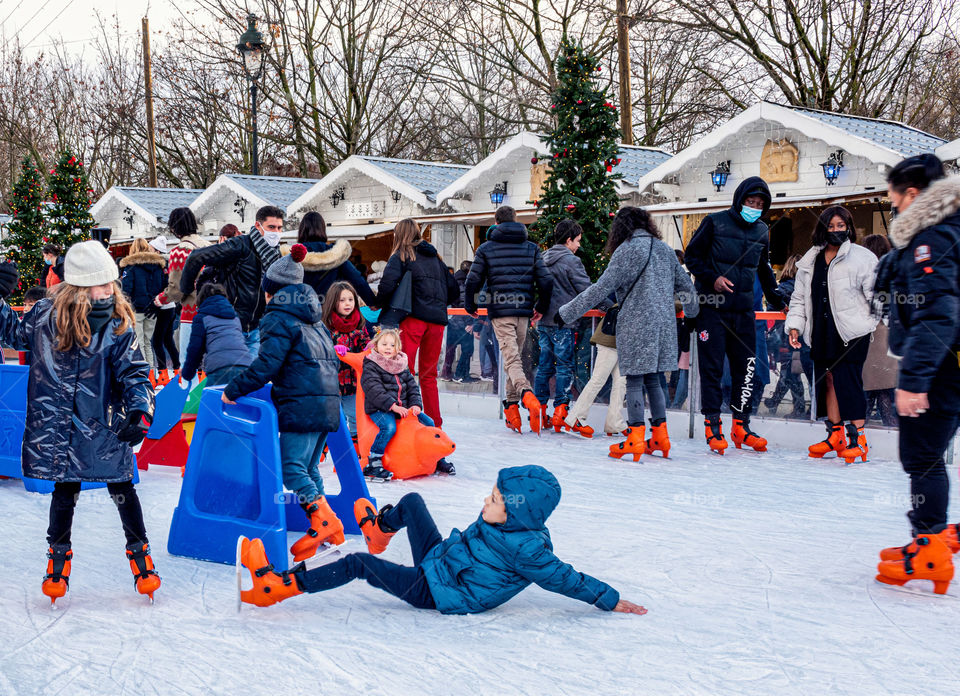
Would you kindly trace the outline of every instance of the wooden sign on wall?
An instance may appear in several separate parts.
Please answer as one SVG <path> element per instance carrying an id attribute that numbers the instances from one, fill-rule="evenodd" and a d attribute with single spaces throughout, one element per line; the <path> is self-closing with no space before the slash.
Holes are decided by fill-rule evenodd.
<path id="1" fill-rule="evenodd" d="M 778 182 L 798 182 L 799 158 L 799 152 L 797 147 L 785 139 L 775 141 L 767 140 L 762 152 L 759 168 L 760 176 L 769 183 Z"/>

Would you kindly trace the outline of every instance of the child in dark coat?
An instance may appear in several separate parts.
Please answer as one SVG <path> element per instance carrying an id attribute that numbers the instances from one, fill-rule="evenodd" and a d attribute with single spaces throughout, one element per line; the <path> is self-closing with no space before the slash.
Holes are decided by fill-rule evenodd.
<path id="1" fill-rule="evenodd" d="M 52 290 L 53 299 L 42 299 L 20 320 L 6 302 L 0 303 L 0 339 L 9 346 L 37 354 L 29 370 L 25 426 L 21 453 L 23 475 L 54 482 L 47 533 L 48 563 L 41 591 L 54 602 L 67 592 L 72 562 L 71 531 L 75 507 L 84 481 L 104 482 L 113 501 L 117 505 L 127 543 L 126 552 L 138 592 L 152 596 L 161 584 L 151 557 L 140 503 L 132 480 L 135 470 L 133 447 L 143 440 L 154 410 L 154 393 L 148 377 L 149 367 L 139 351 L 134 330 L 134 309 L 121 290 L 117 265 L 99 241 L 74 243 L 65 257 L 63 281 Z M 0 297 L 5 298 L 17 287 L 17 270 L 14 264 L 0 264 Z"/>
<path id="2" fill-rule="evenodd" d="M 354 287 L 346 281 L 338 281 L 331 285 L 324 299 L 323 308 L 323 321 L 331 333 L 335 346 L 344 346 L 350 353 L 362 353 L 370 341 L 371 335 L 369 326 L 360 311 L 360 304 L 358 294 Z M 341 404 L 351 436 L 356 439 L 357 435 L 356 406 L 357 377 L 352 367 L 345 363 L 340 367 L 339 378 Z"/>
<path id="3" fill-rule="evenodd" d="M 206 387 L 225 385 L 252 363 L 252 359 L 246 345 L 240 322 L 234 309 L 227 299 L 225 288 L 217 283 L 205 283 L 197 294 L 197 312 L 194 317 L 186 354 L 180 376 L 181 380 L 188 382 L 193 379 L 202 363 L 206 374 Z"/>
<path id="4" fill-rule="evenodd" d="M 284 486 L 296 493 L 301 505 L 310 519 L 310 530 L 290 548 L 295 560 L 300 561 L 315 555 L 320 545 L 327 542 L 338 545 L 344 543 L 343 525 L 326 501 L 318 464 L 328 433 L 338 429 L 340 422 L 339 389 L 337 379 L 340 364 L 331 337 L 322 322 L 319 298 L 311 287 L 303 283 L 304 271 L 301 262 L 307 253 L 304 246 L 296 243 L 289 254 L 270 266 L 261 283 L 267 305 L 260 326 L 260 349 L 255 361 L 225 387 L 222 399 L 227 404 L 272 382 L 272 399 L 277 411 L 280 432 L 279 441 Z"/>
<path id="5" fill-rule="evenodd" d="M 579 572 L 555 556 L 550 534 L 544 523 L 561 499 L 561 488 L 556 478 L 544 468 L 536 465 L 501 469 L 491 495 L 487 497 L 479 518 L 463 532 L 455 529 L 444 541 L 419 493 L 406 494 L 395 507 L 388 505 L 378 512 L 365 498 L 357 501 L 354 510 L 370 553 L 351 554 L 335 562 L 308 570 L 301 564 L 277 574 L 269 564 L 261 540 L 242 540 L 240 560 L 253 576 L 254 588 L 240 593 L 242 601 L 264 607 L 305 592 L 318 592 L 341 586 L 354 579 L 363 579 L 416 607 L 436 610 L 446 614 L 480 613 L 503 604 L 532 583 L 608 611 L 645 614 L 647 609 L 622 599 L 616 589 L 595 578 Z M 406 526 L 414 561 L 413 567 L 403 566 L 377 558 L 395 533 Z"/>

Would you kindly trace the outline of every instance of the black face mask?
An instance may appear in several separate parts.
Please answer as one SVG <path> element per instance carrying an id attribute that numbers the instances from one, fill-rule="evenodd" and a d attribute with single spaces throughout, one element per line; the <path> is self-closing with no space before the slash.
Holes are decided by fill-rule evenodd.
<path id="1" fill-rule="evenodd" d="M 841 231 L 827 231 L 827 243 L 834 246 L 840 246 L 849 239 L 848 231 L 845 230 Z"/>
<path id="2" fill-rule="evenodd" d="M 87 317 L 91 330 L 93 335 L 97 334 L 104 325 L 112 318 L 115 302 L 115 297 L 111 296 L 100 300 L 91 300 L 91 309 Z"/>

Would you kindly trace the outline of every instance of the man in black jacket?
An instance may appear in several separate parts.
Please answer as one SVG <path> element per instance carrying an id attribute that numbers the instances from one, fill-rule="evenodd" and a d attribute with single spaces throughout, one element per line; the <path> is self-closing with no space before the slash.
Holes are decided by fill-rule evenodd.
<path id="1" fill-rule="evenodd" d="M 257 357 L 260 342 L 259 323 L 266 305 L 260 287 L 265 271 L 280 258 L 279 245 L 283 227 L 284 211 L 274 206 L 264 206 L 257 211 L 255 226 L 245 235 L 241 234 L 222 243 L 194 251 L 188 258 L 181 277 L 181 290 L 186 294 L 194 292 L 196 279 L 202 268 L 206 266 L 215 268 L 240 321 L 247 345 L 253 358 Z"/>
<path id="2" fill-rule="evenodd" d="M 539 434 L 541 426 L 541 407 L 523 370 L 521 356 L 531 316 L 537 321 L 548 312 L 553 288 L 553 280 L 544 263 L 538 246 L 527 239 L 527 231 L 524 225 L 516 222 L 516 213 L 512 207 L 502 206 L 495 213 L 496 226 L 490 231 L 489 240 L 479 246 L 465 284 L 464 308 L 476 318 L 480 292 L 486 283 L 485 301 L 498 342 L 507 378 L 504 404 L 507 427 L 520 433 L 521 423 L 519 402 L 529 411 L 531 429 Z"/>
<path id="3" fill-rule="evenodd" d="M 737 187 L 731 209 L 707 215 L 686 248 L 685 259 L 688 270 L 694 274 L 701 307 L 697 320 L 698 361 L 701 384 L 701 399 L 708 447 L 722 454 L 728 444 L 721 431 L 720 415 L 722 399 L 721 385 L 724 357 L 729 360 L 732 382 L 731 406 L 734 416 L 731 436 L 738 449 L 743 443 L 757 451 L 766 451 L 767 441 L 750 430 L 749 421 L 753 399 L 756 338 L 754 307 L 754 280 L 758 278 L 769 305 L 778 310 L 784 306 L 776 291 L 776 279 L 769 263 L 769 238 L 767 225 L 760 220 L 769 211 L 771 196 L 767 183 L 759 177 L 748 177 Z"/>
<path id="4" fill-rule="evenodd" d="M 448 380 L 453 379 L 458 382 L 470 382 L 475 381 L 470 375 L 469 367 L 474 351 L 473 318 L 468 316 L 453 316 L 448 320 L 444 362 L 441 374 L 442 378 Z M 459 300 L 456 307 L 463 308 L 464 302 L 465 284 L 472 262 L 463 261 L 458 271 L 453 274 L 460 290 Z M 460 349 L 460 356 L 454 371 L 453 367 L 458 345 Z"/>

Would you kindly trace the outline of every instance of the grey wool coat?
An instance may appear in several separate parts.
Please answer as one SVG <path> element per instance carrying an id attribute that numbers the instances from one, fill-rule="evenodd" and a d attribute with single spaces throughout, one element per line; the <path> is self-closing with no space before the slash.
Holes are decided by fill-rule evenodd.
<path id="1" fill-rule="evenodd" d="M 680 265 L 673 249 L 644 231 L 636 230 L 630 239 L 621 244 L 614 252 L 607 267 L 597 282 L 559 309 L 564 323 L 571 323 L 591 309 L 601 305 L 613 291 L 620 306 L 616 340 L 620 374 L 637 375 L 676 370 L 678 366 L 678 348 L 674 299 L 680 299 L 687 317 L 695 317 L 699 310 L 696 294 L 690 279 Z M 626 297 L 635 279 L 637 283 Z"/>

